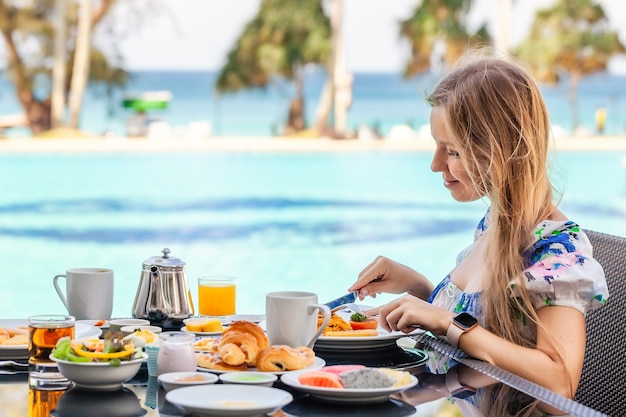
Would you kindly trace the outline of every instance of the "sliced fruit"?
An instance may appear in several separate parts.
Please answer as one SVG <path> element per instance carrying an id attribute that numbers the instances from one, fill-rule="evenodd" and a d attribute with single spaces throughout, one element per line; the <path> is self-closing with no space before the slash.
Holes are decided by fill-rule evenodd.
<path id="1" fill-rule="evenodd" d="M 343 385 L 339 376 L 335 374 L 328 372 L 318 370 L 304 373 L 298 376 L 298 381 L 303 385 L 331 388 L 343 388 Z"/>
<path id="2" fill-rule="evenodd" d="M 334 365 L 326 366 L 320 369 L 320 371 L 322 371 L 332 373 L 338 375 L 344 372 L 365 368 L 365 366 L 364 365 L 354 364 L 346 364 L 344 365 Z"/>

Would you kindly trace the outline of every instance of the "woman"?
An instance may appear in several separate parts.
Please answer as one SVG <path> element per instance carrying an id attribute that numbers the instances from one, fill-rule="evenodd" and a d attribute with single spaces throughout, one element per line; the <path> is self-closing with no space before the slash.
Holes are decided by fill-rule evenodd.
<path id="1" fill-rule="evenodd" d="M 548 114 L 538 87 L 527 71 L 512 61 L 488 56 L 474 56 L 440 81 L 428 99 L 432 106 L 430 118 L 431 132 L 437 144 L 430 169 L 441 173 L 444 185 L 456 201 L 465 202 L 486 198 L 491 206 L 476 228 L 473 244 L 459 254 L 456 266 L 436 288 L 419 272 L 384 257 L 379 257 L 363 270 L 348 291 L 358 291 L 361 299 L 383 292 L 408 294 L 379 308 L 381 326 L 387 329 L 409 332 L 418 326 L 444 337 L 471 356 L 486 361 L 570 398 L 574 396 L 581 375 L 585 346 L 585 312 L 602 305 L 608 296 L 603 270 L 593 258 L 589 240 L 577 224 L 569 220 L 556 206 L 547 170 L 550 130 Z"/>

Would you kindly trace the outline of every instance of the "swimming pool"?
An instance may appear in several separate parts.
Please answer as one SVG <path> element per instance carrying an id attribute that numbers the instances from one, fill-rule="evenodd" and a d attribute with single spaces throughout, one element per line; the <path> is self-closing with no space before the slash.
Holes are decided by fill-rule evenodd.
<path id="1" fill-rule="evenodd" d="M 381 254 L 416 268 L 436 283 L 451 269 L 457 252 L 470 243 L 472 230 L 487 208 L 484 201 L 462 204 L 453 201 L 441 183 L 440 175 L 429 171 L 431 152 L 386 152 L 372 151 L 337 153 L 223 153 L 121 154 L 17 154 L 0 156 L 0 245 L 3 263 L 1 317 L 23 317 L 37 313 L 63 312 L 64 308 L 53 289 L 52 276 L 73 267 L 108 267 L 115 270 L 115 292 L 114 317 L 130 316 L 143 261 L 169 247 L 172 255 L 187 262 L 187 275 L 195 304 L 197 276 L 212 274 L 229 274 L 238 277 L 237 310 L 241 313 L 264 312 L 265 292 L 286 289 L 318 292 L 321 302 L 342 295 L 364 266 Z M 622 164 L 626 152 L 560 152 L 555 155 L 555 183 L 564 193 L 561 209 L 581 226 L 626 236 L 626 170 Z M 388 296 L 376 299 L 376 305 L 394 297 Z"/>

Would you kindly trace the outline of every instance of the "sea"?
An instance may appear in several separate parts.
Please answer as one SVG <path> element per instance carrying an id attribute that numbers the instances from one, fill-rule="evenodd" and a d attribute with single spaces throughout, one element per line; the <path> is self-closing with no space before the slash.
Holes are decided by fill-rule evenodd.
<path id="1" fill-rule="evenodd" d="M 457 253 L 471 243 L 474 229 L 488 207 L 487 201 L 461 203 L 454 201 L 443 186 L 440 174 L 430 172 L 431 151 L 352 151 L 311 153 L 302 152 L 42 153 L 0 154 L 0 256 L 2 267 L 0 318 L 24 318 L 33 314 L 63 313 L 65 309 L 53 287 L 53 276 L 75 267 L 111 267 L 115 274 L 113 317 L 130 317 L 144 261 L 169 248 L 172 256 L 183 260 L 191 296 L 197 307 L 197 277 L 204 275 L 231 275 L 237 277 L 237 313 L 264 313 L 266 292 L 281 290 L 315 291 L 322 303 L 344 295 L 361 270 L 381 254 L 416 269 L 436 283 L 452 269 Z M 557 151 L 551 158 L 551 176 L 561 196 L 560 208 L 581 226 L 626 237 L 626 151 L 596 152 Z M 379 305 L 394 298 L 394 294 L 366 300 L 368 305 Z"/>
<path id="2" fill-rule="evenodd" d="M 215 71 L 178 72 L 144 71 L 130 73 L 129 84 L 122 90 L 115 90 L 109 97 L 103 85 L 91 86 L 85 95 L 80 124 L 82 130 L 99 135 L 126 136 L 126 123 L 133 113 L 121 106 L 123 96 L 140 94 L 147 91 L 168 91 L 173 95 L 167 109 L 147 112 L 150 119 L 168 123 L 174 132 L 184 132 L 191 122 L 209 124 L 212 136 L 246 136 L 261 137 L 282 134 L 290 99 L 294 94 L 292 84 L 278 80 L 266 89 L 244 90 L 235 93 L 217 94 L 214 87 L 217 76 Z M 417 131 L 428 124 L 429 108 L 423 99 L 439 76 L 431 73 L 407 79 L 398 73 L 357 73 L 353 75 L 351 106 L 348 111 L 348 129 L 356 131 L 363 126 L 375 128 L 383 135 L 387 135 L 395 125 L 408 125 Z M 607 112 L 605 135 L 626 135 L 626 76 L 600 72 L 582 79 L 578 88 L 577 108 L 580 124 L 578 131 L 584 133 L 596 133 L 595 111 L 602 106 Z M 555 131 L 559 134 L 572 134 L 574 114 L 568 100 L 568 80 L 564 78 L 558 84 L 541 86 Z M 312 69 L 306 72 L 304 78 L 305 113 L 309 125 L 314 121 L 322 90 L 326 77 L 323 71 Z M 0 78 L 0 116 L 20 113 L 21 109 L 10 81 L 6 75 Z M 27 137 L 30 132 L 23 127 L 5 130 L 4 135 L 11 137 Z M 35 91 L 47 91 L 49 87 L 46 82 L 40 81 Z"/>

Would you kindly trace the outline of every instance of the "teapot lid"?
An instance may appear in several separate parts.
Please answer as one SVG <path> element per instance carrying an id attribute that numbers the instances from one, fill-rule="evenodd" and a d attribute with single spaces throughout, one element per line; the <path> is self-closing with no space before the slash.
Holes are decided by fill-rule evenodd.
<path id="1" fill-rule="evenodd" d="M 180 258 L 178 258 L 169 256 L 170 250 L 169 248 L 163 248 L 161 252 L 164 254 L 161 256 L 154 256 L 144 261 L 144 266 L 156 265 L 173 267 L 186 265 Z"/>

